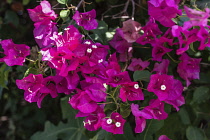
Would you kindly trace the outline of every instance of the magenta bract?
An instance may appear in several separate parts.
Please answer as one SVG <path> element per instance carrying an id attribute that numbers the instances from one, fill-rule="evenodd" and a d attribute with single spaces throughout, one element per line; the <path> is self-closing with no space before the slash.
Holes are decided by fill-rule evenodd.
<path id="1" fill-rule="evenodd" d="M 102 121 L 102 129 L 103 129 L 114 134 L 122 134 L 124 133 L 123 130 L 124 125 L 126 121 L 125 121 L 119 113 L 112 113 L 110 117 L 111 118 L 104 118 Z"/>
<path id="2" fill-rule="evenodd" d="M 148 91 L 153 92 L 157 95 L 159 100 L 161 101 L 170 100 L 174 100 L 178 98 L 182 93 L 184 88 L 179 80 L 174 79 L 173 76 L 168 75 L 164 74 L 160 75 L 161 74 L 153 74 L 152 76 L 151 74 L 150 81 L 148 87 L 147 86 Z"/>
<path id="3" fill-rule="evenodd" d="M 9 66 L 20 65 L 22 66 L 25 61 L 26 56 L 30 55 L 30 47 L 24 44 L 14 44 L 12 40 L 10 39 L 6 39 L 8 40 L 4 40 L 0 41 L 0 45 L 1 44 L 4 51 L 5 56 L 2 59 L 1 57 L 1 61 L 3 61 Z"/>
<path id="4" fill-rule="evenodd" d="M 89 30 L 96 29 L 98 27 L 98 23 L 96 19 L 95 20 L 96 16 L 96 12 L 95 9 L 91 9 L 93 10 L 83 13 L 78 12 L 80 11 L 76 11 L 73 17 L 72 17 L 76 22 L 79 26 L 83 26 L 85 28 L 83 29 Z"/>
<path id="5" fill-rule="evenodd" d="M 185 53 L 184 54 L 183 53 L 179 59 L 183 62 L 181 62 L 179 63 L 177 69 L 178 74 L 179 72 L 180 77 L 184 79 L 185 81 L 186 79 L 186 84 L 188 87 L 191 83 L 190 81 L 194 79 L 198 79 L 201 77 L 199 76 L 200 70 L 200 64 L 199 66 L 201 59 L 192 58 L 190 57 Z"/>

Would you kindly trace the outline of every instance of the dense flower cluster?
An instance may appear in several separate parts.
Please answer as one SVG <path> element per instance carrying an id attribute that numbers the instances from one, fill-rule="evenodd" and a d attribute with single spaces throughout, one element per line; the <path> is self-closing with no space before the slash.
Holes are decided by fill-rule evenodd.
<path id="1" fill-rule="evenodd" d="M 126 119 L 118 112 L 119 108 L 119 103 L 124 103 L 129 104 L 132 113 L 135 118 L 136 127 L 134 132 L 140 133 L 146 128 L 146 119 L 153 119 L 162 120 L 167 118 L 168 116 L 164 109 L 164 104 L 170 104 L 178 111 L 180 106 L 186 103 L 183 94 L 184 87 L 182 83 L 173 76 L 168 74 L 168 68 L 171 62 L 164 57 L 171 52 L 175 50 L 179 58 L 177 66 L 177 72 L 181 78 L 186 81 L 186 86 L 190 86 L 192 79 L 199 79 L 200 66 L 199 66 L 201 59 L 191 58 L 187 53 L 190 44 L 196 41 L 200 42 L 199 50 L 202 50 L 209 46 L 209 27 L 206 22 L 209 17 L 209 11 L 208 7 L 205 12 L 192 9 L 185 6 L 184 8 L 186 15 L 190 18 L 182 25 L 178 25 L 172 20 L 183 13 L 178 9 L 179 0 L 152 0 L 148 1 L 148 10 L 150 17 L 146 25 L 142 26 L 137 22 L 131 19 L 123 22 L 123 27 L 117 29 L 113 39 L 109 42 L 116 52 L 109 55 L 110 46 L 101 44 L 85 38 L 74 25 L 70 25 L 62 30 L 62 32 L 58 32 L 58 27 L 55 21 L 57 17 L 49 2 L 45 0 L 38 6 L 33 9 L 28 9 L 30 17 L 34 23 L 34 36 L 37 43 L 39 45 L 42 56 L 42 61 L 45 61 L 50 68 L 55 70 L 55 74 L 48 76 L 30 74 L 21 80 L 16 81 L 18 88 L 25 90 L 24 96 L 26 101 L 31 102 L 37 102 L 38 107 L 41 107 L 41 103 L 45 96 L 50 94 L 52 98 L 56 98 L 58 93 L 64 93 L 71 98 L 68 103 L 75 109 L 79 111 L 76 117 L 85 117 L 84 122 L 84 127 L 90 131 L 94 131 L 101 128 L 114 134 L 123 134 L 123 129 Z M 29 55 L 29 47 L 23 44 L 19 45 L 15 44 L 10 40 L 4 40 L 0 42 L 4 50 L 5 57 L 0 59 L 10 66 L 17 65 L 23 65 L 25 57 Z M 147 88 L 148 91 L 154 93 L 153 99 L 149 101 L 148 106 L 142 106 L 141 102 L 145 99 L 143 90 L 143 86 L 141 82 L 134 82 L 130 76 L 131 73 L 147 69 L 152 61 L 155 61 Z M 83 26 L 85 30 L 97 29 L 98 24 L 95 18 L 97 13 L 94 9 L 88 12 L 82 13 L 76 10 L 73 18 L 79 26 Z M 151 57 L 151 61 L 140 58 L 133 58 L 132 53 L 132 43 L 137 43 L 143 45 L 148 44 L 152 46 Z M 117 107 L 113 108 L 112 112 L 105 111 L 106 103 L 111 100 Z M 162 33 L 157 22 L 163 26 L 167 27 L 167 31 Z M 164 134 L 158 140 L 170 140 Z M 124 66 L 120 65 L 121 62 L 129 63 Z M 130 101 L 140 101 L 134 103 Z"/>

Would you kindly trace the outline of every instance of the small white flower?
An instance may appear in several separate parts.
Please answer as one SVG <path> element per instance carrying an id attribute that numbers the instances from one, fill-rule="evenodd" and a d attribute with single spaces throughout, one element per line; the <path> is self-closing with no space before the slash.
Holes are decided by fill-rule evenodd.
<path id="1" fill-rule="evenodd" d="M 62 32 L 59 32 L 58 35 L 62 35 Z"/>
<path id="2" fill-rule="evenodd" d="M 135 84 L 134 87 L 135 89 L 139 89 L 139 85 L 137 84 Z"/>
<path id="3" fill-rule="evenodd" d="M 92 49 L 88 48 L 87 51 L 87 53 L 91 53 L 92 51 Z"/>
<path id="4" fill-rule="evenodd" d="M 64 28 L 65 31 L 70 30 L 70 28 Z"/>
<path id="5" fill-rule="evenodd" d="M 121 125 L 121 123 L 119 122 L 117 122 L 115 123 L 116 127 L 120 127 Z"/>
<path id="6" fill-rule="evenodd" d="M 84 44 L 86 44 L 90 45 L 92 43 L 89 41 L 85 41 Z"/>
<path id="7" fill-rule="evenodd" d="M 86 124 L 83 120 L 84 127 Z"/>
<path id="8" fill-rule="evenodd" d="M 165 85 L 161 85 L 161 90 L 166 90 L 166 86 Z"/>
<path id="9" fill-rule="evenodd" d="M 91 121 L 89 120 L 88 119 L 88 124 L 91 125 Z"/>
<path id="10" fill-rule="evenodd" d="M 99 63 L 103 62 L 103 59 L 99 59 L 101 60 L 98 60 L 98 64 Z"/>
<path id="11" fill-rule="evenodd" d="M 96 45 L 92 45 L 92 48 L 97 48 L 97 46 Z"/>
<path id="12" fill-rule="evenodd" d="M 108 118 L 110 119 L 107 119 L 106 123 L 107 121 L 107 124 L 111 124 L 112 123 L 112 119 Z"/>

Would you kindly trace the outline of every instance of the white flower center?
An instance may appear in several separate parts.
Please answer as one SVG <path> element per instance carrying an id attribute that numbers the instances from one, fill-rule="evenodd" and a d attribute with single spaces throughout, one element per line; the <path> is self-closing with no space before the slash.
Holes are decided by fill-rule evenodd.
<path id="1" fill-rule="evenodd" d="M 137 84 L 135 84 L 134 87 L 135 89 L 139 89 L 139 85 Z"/>
<path id="2" fill-rule="evenodd" d="M 92 48 L 97 48 L 97 46 L 96 45 L 92 45 Z"/>
<path id="3" fill-rule="evenodd" d="M 116 127 L 120 127 L 121 125 L 121 123 L 119 122 L 117 122 L 115 123 Z"/>
<path id="4" fill-rule="evenodd" d="M 70 28 L 64 28 L 65 31 L 70 30 Z"/>
<path id="5" fill-rule="evenodd" d="M 107 119 L 107 124 L 111 124 L 112 123 L 112 119 Z"/>
<path id="6" fill-rule="evenodd" d="M 89 120 L 88 119 L 88 124 L 91 125 L 91 121 Z"/>
<path id="7" fill-rule="evenodd" d="M 99 59 L 101 60 L 98 60 L 98 64 L 99 63 L 103 62 L 103 59 Z"/>
<path id="8" fill-rule="evenodd" d="M 59 32 L 58 35 L 62 35 L 62 32 Z"/>
<path id="9" fill-rule="evenodd" d="M 92 51 L 92 49 L 88 48 L 87 51 L 87 53 L 91 53 Z"/>
<path id="10" fill-rule="evenodd" d="M 90 45 L 92 43 L 89 41 L 85 41 L 84 44 L 86 44 Z"/>
<path id="11" fill-rule="evenodd" d="M 166 90 L 166 86 L 165 85 L 161 85 L 161 90 Z"/>

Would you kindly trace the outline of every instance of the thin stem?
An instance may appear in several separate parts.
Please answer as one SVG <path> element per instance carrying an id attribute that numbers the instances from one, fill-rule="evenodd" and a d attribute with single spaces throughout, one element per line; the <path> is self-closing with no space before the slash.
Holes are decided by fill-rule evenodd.
<path id="1" fill-rule="evenodd" d="M 28 58 L 25 59 L 31 62 L 35 63 L 35 61 Z"/>
<path id="2" fill-rule="evenodd" d="M 171 57 L 169 53 L 166 53 L 171 60 L 175 63 L 179 63 L 180 62 L 176 60 Z"/>
<path id="3" fill-rule="evenodd" d="M 132 19 L 133 20 L 134 20 L 135 8 L 135 4 L 134 0 L 131 0 L 132 4 L 132 17 L 131 15 Z"/>
<path id="4" fill-rule="evenodd" d="M 148 90 L 142 87 L 140 87 L 141 89 L 146 90 Z"/>
<path id="5" fill-rule="evenodd" d="M 79 7 L 80 7 L 84 0 L 80 0 L 79 4 L 75 7 L 76 12 L 77 11 Z M 73 18 L 69 23 L 68 25 L 71 25 L 73 21 Z"/>

